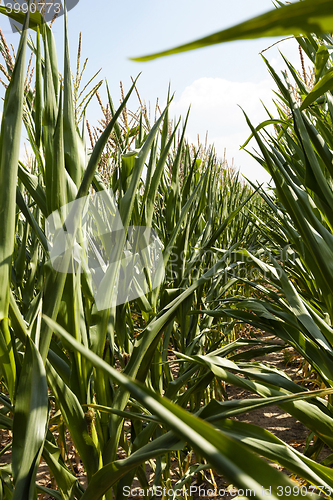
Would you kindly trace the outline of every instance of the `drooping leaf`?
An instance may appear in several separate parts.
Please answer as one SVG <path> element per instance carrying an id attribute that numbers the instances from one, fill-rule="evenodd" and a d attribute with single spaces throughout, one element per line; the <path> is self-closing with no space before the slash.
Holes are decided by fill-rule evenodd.
<path id="1" fill-rule="evenodd" d="M 216 44 L 238 40 L 259 38 L 263 37 L 295 35 L 310 33 L 315 33 L 320 34 L 333 31 L 333 6 L 331 0 L 304 0 L 273 10 L 232 27 L 183 45 L 167 50 L 146 56 L 133 58 L 131 59 L 139 62 L 148 61 L 160 57 L 200 48 Z"/>

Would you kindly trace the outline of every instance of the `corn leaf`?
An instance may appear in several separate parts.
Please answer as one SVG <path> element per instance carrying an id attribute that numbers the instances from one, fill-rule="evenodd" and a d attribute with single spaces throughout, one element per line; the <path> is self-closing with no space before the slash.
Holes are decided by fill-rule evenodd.
<path id="1" fill-rule="evenodd" d="M 133 58 L 134 61 L 142 62 L 165 56 L 196 49 L 216 44 L 238 40 L 277 36 L 296 35 L 307 33 L 315 33 L 320 34 L 333 31 L 333 6 L 331 0 L 304 0 L 273 10 L 227 29 L 183 45 L 167 50 L 146 56 Z"/>
<path id="2" fill-rule="evenodd" d="M 44 442 L 48 417 L 48 391 L 44 364 L 36 347 L 28 336 L 27 338 L 26 350 L 18 384 L 13 425 L 13 438 L 12 461 L 13 475 L 15 487 L 13 500 L 19 500 L 23 498 L 30 500 L 34 500 L 35 496 L 35 478 L 39 464 Z"/>
<path id="3" fill-rule="evenodd" d="M 77 342 L 62 328 L 50 319 L 44 316 L 44 319 L 56 333 L 68 342 L 95 366 L 105 371 L 124 389 L 128 391 L 154 415 L 161 419 L 180 439 L 185 440 L 201 455 L 205 457 L 218 472 L 224 474 L 240 488 L 252 488 L 258 496 L 263 488 L 272 488 L 272 498 L 286 498 L 288 497 L 283 494 L 279 497 L 277 487 L 281 485 L 286 486 L 293 486 L 292 482 L 284 475 L 269 466 L 240 443 L 217 431 L 214 427 L 164 398 L 113 368 L 96 355 Z M 83 495 L 82 500 L 97 500 L 108 490 L 96 491 L 96 484 Z M 237 460 L 237 456 L 242 456 L 242 464 Z M 110 469 L 106 473 L 110 475 Z"/>

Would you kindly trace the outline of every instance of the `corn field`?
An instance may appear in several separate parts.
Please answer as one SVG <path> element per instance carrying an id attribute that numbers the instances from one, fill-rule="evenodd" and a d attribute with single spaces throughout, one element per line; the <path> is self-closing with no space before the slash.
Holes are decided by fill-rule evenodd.
<path id="1" fill-rule="evenodd" d="M 329 0 L 307 0 L 273 10 L 270 14 L 166 54 L 239 38 L 294 34 L 302 52 L 312 62 L 312 75 L 301 74 L 285 59 L 286 72 L 279 76 L 264 58 L 264 62 L 277 88 L 276 113 L 255 126 L 244 114 L 258 149 L 251 153 L 273 178 L 272 188 L 250 185 L 216 156 L 213 148 L 195 147 L 185 140 L 188 117 L 175 123 L 169 118 L 170 92 L 164 109 L 151 121 L 142 102 L 137 113 L 128 110 L 128 100 L 138 91 L 135 79 L 117 110 L 107 87 L 108 103 L 102 103 L 96 76 L 83 86 L 80 50 L 75 71 L 71 71 L 67 18 L 65 14 L 64 66 L 59 72 L 54 34 L 39 12 L 10 13 L 0 5 L 0 12 L 23 24 L 16 57 L 11 54 L 4 37 L 0 35 L 1 68 L 6 87 L 0 134 L 0 436 L 11 437 L 0 451 L 0 499 L 123 500 L 135 481 L 154 498 L 161 487 L 167 499 L 184 498 L 176 491 L 221 475 L 248 498 L 269 490 L 273 499 L 302 496 L 312 498 L 333 497 L 333 452 L 321 463 L 317 458 L 323 446 L 333 449 L 333 89 L 333 38 L 325 32 L 333 29 L 333 8 Z M 303 454 L 265 429 L 232 417 L 276 405 L 307 427 L 310 441 Z M 307 365 L 312 377 L 297 385 L 285 372 L 256 359 L 267 353 L 283 351 L 289 345 Z M 90 100 L 98 99 L 104 116 L 95 129 L 87 120 Z M 27 135 L 33 155 L 27 162 L 20 157 L 22 131 Z M 232 386 L 247 390 L 253 397 L 229 400 L 226 388 Z M 36 479 L 40 464 L 46 464 L 51 483 L 45 487 Z M 276 343 L 247 332 L 273 333 Z M 277 464 L 290 472 L 283 473 L 271 464 Z M 10 464 L 1 461 L 9 452 Z"/>

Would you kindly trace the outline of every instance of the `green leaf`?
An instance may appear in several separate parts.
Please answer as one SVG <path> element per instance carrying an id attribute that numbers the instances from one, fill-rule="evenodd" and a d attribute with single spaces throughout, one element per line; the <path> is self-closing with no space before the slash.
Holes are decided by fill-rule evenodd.
<path id="1" fill-rule="evenodd" d="M 47 215 L 47 211 L 46 198 L 45 192 L 39 182 L 37 176 L 30 173 L 28 171 L 22 164 L 23 163 L 19 162 L 18 177 L 30 194 L 37 205 L 41 210 L 44 215 Z"/>
<path id="2" fill-rule="evenodd" d="M 13 477 L 15 486 L 13 500 L 19 500 L 23 499 L 31 500 L 35 500 L 35 479 L 44 443 L 48 418 L 48 391 L 46 379 L 45 368 L 40 355 L 31 339 L 27 336 L 26 350 L 18 384 L 13 425 L 13 437 L 12 460 Z"/>
<path id="3" fill-rule="evenodd" d="M 319 98 L 329 91 L 333 89 L 333 67 L 321 78 L 304 100 L 300 108 L 302 111 L 308 107 Z"/>
<path id="4" fill-rule="evenodd" d="M 15 347 L 14 339 L 11 334 L 9 326 L 9 320 L 5 317 L 0 323 L 0 356 L 1 360 L 0 369 L 0 374 L 4 377 L 10 397 L 13 399 L 15 394 L 16 380 L 16 376 L 17 370 L 14 351 Z"/>
<path id="5" fill-rule="evenodd" d="M 290 121 L 288 121 L 280 119 L 269 119 L 271 120 L 266 120 L 259 124 L 255 129 L 257 132 L 263 128 L 264 128 L 270 125 L 285 125 L 285 129 L 287 129 L 290 125 Z M 240 149 L 244 149 L 247 145 L 253 136 L 253 134 L 251 134 L 248 138 L 240 148 Z"/>
<path id="6" fill-rule="evenodd" d="M 43 141 L 45 160 L 45 174 L 44 178 L 48 215 L 52 212 L 51 202 L 54 190 L 53 184 L 53 156 L 54 152 L 53 147 L 53 141 L 58 115 L 57 105 L 58 79 L 55 83 L 55 68 L 57 68 L 56 55 L 54 48 L 53 34 L 48 34 L 48 30 L 44 38 L 45 67 L 44 70 L 44 100 L 43 123 Z"/>
<path id="7" fill-rule="evenodd" d="M 68 36 L 67 13 L 65 8 L 64 18 L 65 22 L 65 43 L 64 66 L 64 115 L 63 120 L 64 146 L 66 163 L 66 167 L 76 186 L 79 187 L 82 178 L 85 158 L 85 153 L 83 145 L 75 124 L 75 114 L 73 101 L 72 80 L 72 75 L 70 67 L 69 42 Z"/>
<path id="8" fill-rule="evenodd" d="M 20 145 L 23 108 L 25 73 L 25 61 L 27 34 L 27 29 L 24 29 L 21 37 L 15 64 L 10 83 L 6 91 L 1 123 L 0 142 L 0 177 L 1 181 L 0 190 L 0 217 L 1 221 L 0 242 L 0 321 L 8 316 L 10 281 L 12 255 L 14 248 L 15 229 L 16 189 L 18 165 Z M 25 22 L 28 23 L 28 16 Z"/>
<path id="9" fill-rule="evenodd" d="M 98 469 L 99 459 L 96 447 L 89 433 L 83 410 L 76 396 L 64 382 L 48 361 L 46 363 L 48 383 L 56 399 L 69 431 L 87 472 L 88 480 Z"/>
<path id="10" fill-rule="evenodd" d="M 200 48 L 216 44 L 238 40 L 277 36 L 296 35 L 307 33 L 313 33 L 320 34 L 333 31 L 333 5 L 331 0 L 304 0 L 273 10 L 227 29 L 183 45 L 167 50 L 146 56 L 131 59 L 140 62 L 148 61 L 160 57 Z"/>
<path id="11" fill-rule="evenodd" d="M 38 12 L 32 13 L 34 12 L 30 12 L 29 18 L 28 27 L 36 31 L 38 27 L 45 25 L 45 22 L 43 16 Z M 25 21 L 25 14 L 23 11 L 19 12 L 13 12 L 15 11 L 9 12 L 6 7 L 0 6 L 0 13 L 16 21 L 21 25 L 23 25 Z M 23 30 L 27 30 L 27 26 L 26 28 L 23 28 Z"/>
<path id="12" fill-rule="evenodd" d="M 279 464 L 289 470 L 305 479 L 315 486 L 321 486 L 330 490 L 333 485 L 331 469 L 315 462 L 297 451 L 290 446 L 279 439 L 268 431 L 255 425 L 243 422 L 239 422 L 228 419 L 224 419 L 217 423 L 218 428 L 229 436 L 248 445 L 250 449 Z"/>
<path id="13" fill-rule="evenodd" d="M 316 54 L 315 63 L 315 84 L 318 82 L 326 66 L 326 64 L 329 58 L 329 54 L 328 50 L 325 45 L 321 45 L 318 50 Z"/>
<path id="14" fill-rule="evenodd" d="M 53 149 L 52 176 L 52 186 L 50 204 L 52 212 L 59 209 L 65 205 L 67 200 L 66 194 L 65 171 L 64 135 L 63 115 L 62 104 L 62 92 L 60 89 L 60 96 L 58 110 L 58 115 L 53 137 Z"/>

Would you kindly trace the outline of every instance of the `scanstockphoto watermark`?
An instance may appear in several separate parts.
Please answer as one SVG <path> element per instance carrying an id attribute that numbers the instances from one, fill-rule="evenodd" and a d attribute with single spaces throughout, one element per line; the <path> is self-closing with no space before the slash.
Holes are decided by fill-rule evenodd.
<path id="1" fill-rule="evenodd" d="M 25 14 L 28 12 L 33 15 L 37 13 L 41 13 L 42 19 L 46 22 L 51 22 L 56 17 L 61 17 L 64 13 L 64 5 L 66 5 L 67 12 L 73 9 L 79 2 L 79 0 L 66 0 L 66 4 L 61 0 L 51 0 L 47 1 L 29 0 L 5 0 L 3 6 L 5 7 L 9 16 L 10 23 L 13 33 L 17 33 L 23 28 L 23 24 L 19 22 L 19 17 L 17 16 L 21 13 Z"/>
<path id="2" fill-rule="evenodd" d="M 137 497 L 139 498 L 152 496 L 173 498 L 178 497 L 186 497 L 195 495 L 201 497 L 209 497 L 209 498 L 229 496 L 233 497 L 244 496 L 248 498 L 257 496 L 255 490 L 247 488 L 245 489 L 238 489 L 233 488 L 229 489 L 219 488 L 209 488 L 202 486 L 191 485 L 190 487 L 173 488 L 169 488 L 158 486 L 145 489 L 137 488 L 132 488 L 126 485 L 123 489 L 123 495 L 127 497 Z"/>
<path id="3" fill-rule="evenodd" d="M 256 266 L 246 267 L 241 264 L 236 265 L 226 265 L 225 268 L 217 272 L 213 279 L 217 280 L 218 278 L 220 284 L 224 285 L 233 279 L 249 281 L 253 282 L 262 279 L 270 278 L 270 273 Z M 176 280 L 187 278 L 187 279 L 191 279 L 192 282 L 202 278 L 207 274 L 212 267 L 194 267 L 185 274 L 182 274 L 177 270 L 169 262 L 165 269 L 167 279 Z M 276 278 L 281 279 L 282 277 L 282 270 L 278 268 L 275 272 Z M 211 280 L 213 276 L 209 275 L 206 280 Z"/>
<path id="4" fill-rule="evenodd" d="M 132 488 L 128 486 L 123 487 L 123 495 L 126 497 L 140 498 L 145 497 L 162 497 L 167 498 L 191 497 L 194 495 L 200 498 L 209 497 L 207 498 L 227 497 L 247 499 L 256 497 L 262 500 L 272 497 L 283 497 L 296 496 L 303 497 L 308 496 L 312 497 L 315 491 L 324 494 L 328 496 L 332 496 L 332 488 L 323 486 L 310 486 L 310 487 L 294 485 L 278 485 L 273 488 L 272 486 L 267 487 L 261 486 L 256 490 L 249 488 L 242 488 L 238 489 L 233 487 L 223 488 L 209 488 L 202 486 L 191 485 L 190 487 L 183 486 L 180 488 L 169 488 L 158 486 L 145 489 L 139 488 Z"/>
<path id="5" fill-rule="evenodd" d="M 144 226 L 132 226 L 124 228 L 113 192 L 109 189 L 76 200 L 51 213 L 46 222 L 46 233 L 51 264 L 56 271 L 63 273 L 85 273 L 86 283 L 94 297 L 97 310 L 104 310 L 133 300 L 142 297 L 162 283 L 164 278 L 163 245 L 152 228 Z"/>
<path id="6" fill-rule="evenodd" d="M 273 259 L 282 264 L 293 263 L 296 261 L 297 256 L 295 252 L 291 250 L 289 244 L 286 247 L 275 251 L 268 249 L 261 249 L 259 256 L 261 261 L 264 262 L 271 263 Z M 256 255 L 252 255 L 249 253 L 240 252 L 229 249 L 221 251 L 221 257 L 224 256 L 225 260 L 234 261 L 241 263 L 253 263 L 253 257 L 259 257 Z M 210 262 L 215 259 L 219 253 L 219 249 L 205 249 L 202 251 L 197 251 L 197 260 L 205 262 Z M 173 246 L 171 249 L 169 261 L 171 263 L 178 263 L 182 262 L 188 258 L 188 256 L 185 251 L 177 252 L 177 246 Z"/>
<path id="7" fill-rule="evenodd" d="M 269 278 L 273 273 L 277 279 L 281 279 L 283 273 L 282 269 L 285 265 L 293 265 L 296 261 L 297 255 L 288 247 L 276 252 L 264 249 L 260 252 L 259 257 L 248 254 L 230 250 L 223 250 L 223 258 L 225 262 L 225 267 L 219 270 L 216 276 L 221 284 L 225 284 L 231 279 L 236 279 L 247 280 L 252 282 L 264 278 Z M 196 258 L 184 251 L 179 252 L 175 245 L 171 250 L 170 256 L 165 269 L 167 279 L 176 280 L 180 278 L 189 278 L 194 281 L 202 277 L 209 272 L 213 265 L 219 257 L 217 249 L 207 249 L 199 252 Z M 282 268 L 275 267 L 272 264 L 273 258 Z"/>

